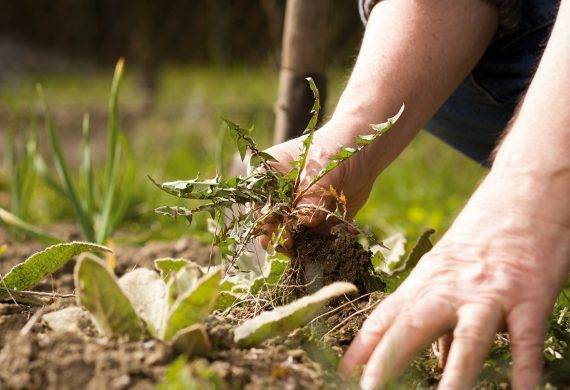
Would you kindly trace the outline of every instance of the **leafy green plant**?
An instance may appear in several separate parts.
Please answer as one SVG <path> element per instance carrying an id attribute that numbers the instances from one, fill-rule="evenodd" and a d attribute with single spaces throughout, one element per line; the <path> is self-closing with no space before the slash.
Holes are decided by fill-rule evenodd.
<path id="1" fill-rule="evenodd" d="M 52 173 L 37 151 L 37 133 L 29 140 L 23 157 L 19 159 L 12 141 L 10 143 L 9 164 L 11 175 L 11 213 L 5 210 L 0 215 L 0 220 L 9 225 L 44 241 L 55 242 L 60 240 L 27 222 L 29 201 L 36 176 L 40 176 L 53 191 L 64 198 L 71 206 L 84 238 L 89 242 L 105 243 L 124 217 L 133 195 L 135 172 L 135 164 L 126 138 L 119 128 L 118 98 L 123 76 L 124 62 L 121 58 L 117 63 L 112 83 L 108 107 L 109 113 L 107 136 L 106 158 L 104 172 L 100 175 L 95 171 L 92 160 L 91 130 L 89 116 L 85 114 L 82 125 L 83 137 L 83 159 L 78 180 L 72 173 L 41 86 L 37 87 L 44 114 L 45 128 L 51 149 L 51 159 L 55 167 L 56 175 Z"/>
<path id="2" fill-rule="evenodd" d="M 33 294 L 24 291 L 31 288 L 48 275 L 62 268 L 72 257 L 85 252 L 108 252 L 111 250 L 106 247 L 90 243 L 82 242 L 72 242 L 70 243 L 62 243 L 51 246 L 30 256 L 23 262 L 16 265 L 5 275 L 0 280 L 0 300 L 13 300 L 27 303 L 33 298 Z"/>
<path id="3" fill-rule="evenodd" d="M 29 214 L 32 195 L 36 180 L 35 162 L 38 154 L 38 133 L 37 128 L 33 128 L 32 133 L 30 138 L 26 140 L 25 145 L 18 151 L 14 134 L 12 131 L 8 132 L 6 160 L 6 164 L 8 169 L 10 194 L 10 212 L 22 220 L 26 220 Z"/>
<path id="4" fill-rule="evenodd" d="M 8 210 L 0 208 L 0 222 L 7 227 L 13 230 L 35 238 L 44 243 L 49 244 L 57 243 L 63 241 L 58 238 L 45 231 L 26 222 L 29 217 L 33 192 L 36 185 L 38 173 L 37 165 L 42 163 L 41 157 L 38 151 L 38 130 L 33 121 L 31 135 L 25 142 L 23 148 L 18 150 L 13 132 L 9 131 L 7 139 L 6 164 L 9 178 L 10 202 Z"/>
<path id="5" fill-rule="evenodd" d="M 91 159 L 91 134 L 89 116 L 85 116 L 83 122 L 83 134 L 84 138 L 83 155 L 83 163 L 79 183 L 74 181 L 67 163 L 64 152 L 45 98 L 41 86 L 37 87 L 44 110 L 45 126 L 52 151 L 52 156 L 55 167 L 60 180 L 59 191 L 63 193 L 73 208 L 74 213 L 84 236 L 88 241 L 104 243 L 124 216 L 134 185 L 135 166 L 125 137 L 119 127 L 118 98 L 124 70 L 124 62 L 121 58 L 117 64 L 112 82 L 109 103 L 109 120 L 108 124 L 106 158 L 104 173 L 100 187 L 98 187 Z M 83 197 L 80 196 L 79 188 L 83 188 Z M 125 160 L 121 165 L 121 158 Z"/>
<path id="6" fill-rule="evenodd" d="M 124 337 L 135 340 L 152 337 L 171 342 L 175 348 L 189 354 L 202 354 L 210 350 L 210 343 L 203 322 L 214 308 L 221 286 L 222 270 L 219 266 L 208 271 L 187 260 L 181 259 L 162 259 L 155 262 L 158 272 L 143 268 L 139 268 L 124 275 L 118 281 L 99 259 L 90 255 L 84 255 L 78 261 L 75 271 L 75 281 L 78 304 L 90 312 L 99 330 L 108 337 Z"/>
<path id="7" fill-rule="evenodd" d="M 309 85 L 314 95 L 314 101 L 309 122 L 307 126 L 298 159 L 293 162 L 291 171 L 284 173 L 279 171 L 271 164 L 276 161 L 274 157 L 260 150 L 251 135 L 254 127 L 247 129 L 228 120 L 224 120 L 228 130 L 233 138 L 242 159 L 249 158 L 249 174 L 228 178 L 218 176 L 208 179 L 197 177 L 193 179 L 159 183 L 151 179 L 157 186 L 168 193 L 181 198 L 203 201 L 201 205 L 192 209 L 181 207 L 163 207 L 156 209 L 157 213 L 175 218 L 184 216 L 190 223 L 195 213 L 208 212 L 212 218 L 211 230 L 214 234 L 214 243 L 224 258 L 232 265 L 248 250 L 249 245 L 255 237 L 264 234 L 264 226 L 268 221 L 277 219 L 281 221 L 279 229 L 272 242 L 274 246 L 281 245 L 285 228 L 294 228 L 297 224 L 299 213 L 297 203 L 302 195 L 313 190 L 316 183 L 332 170 L 389 131 L 402 113 L 403 107 L 395 116 L 384 123 L 371 126 L 371 134 L 358 136 L 353 147 L 340 146 L 338 153 L 332 156 L 328 164 L 308 183 L 302 183 L 301 174 L 305 167 L 313 140 L 320 106 L 319 94 L 313 80 L 308 78 Z M 323 210 L 329 217 L 353 226 L 353 222 L 347 221 L 341 206 L 334 211 Z"/>

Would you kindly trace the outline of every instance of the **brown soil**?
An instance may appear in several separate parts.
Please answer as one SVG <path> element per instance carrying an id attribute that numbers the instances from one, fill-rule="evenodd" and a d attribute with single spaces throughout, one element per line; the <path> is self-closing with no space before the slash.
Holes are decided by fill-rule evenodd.
<path id="1" fill-rule="evenodd" d="M 363 248 L 354 235 L 342 223 L 331 228 L 331 234 L 325 236 L 316 234 L 304 229 L 295 232 L 293 237 L 296 253 L 291 262 L 291 268 L 296 274 L 293 279 L 295 285 L 304 285 L 308 291 L 313 291 L 335 281 L 346 281 L 355 284 L 361 292 L 367 292 L 366 283 L 372 269 L 371 254 Z"/>
<path id="2" fill-rule="evenodd" d="M 126 388 L 146 389 L 154 387 L 164 376 L 169 366 L 177 357 L 168 345 L 158 341 L 132 342 L 105 340 L 84 329 L 79 332 L 63 333 L 50 330 L 41 318 L 44 313 L 74 305 L 74 299 L 63 299 L 49 306 L 40 308 L 8 303 L 0 303 L 0 388 L 28 389 L 105 388 L 117 389 Z M 232 328 L 244 318 L 233 316 L 220 316 L 213 313 L 207 321 L 208 332 L 215 348 L 209 356 L 191 361 L 187 367 L 195 378 L 204 375 L 205 370 L 223 383 L 223 388 L 247 388 L 251 389 L 280 388 L 297 389 L 330 387 L 327 382 L 325 368 L 303 349 L 307 334 L 294 332 L 288 338 L 269 341 L 256 348 L 240 349 L 233 342 Z M 141 248 L 132 246 L 115 248 L 117 263 L 115 270 L 118 275 L 140 266 L 151 268 L 154 260 L 161 257 L 186 257 L 206 266 L 210 261 L 210 249 L 189 238 L 185 238 L 176 242 L 150 243 Z M 0 272 L 5 272 L 43 246 L 28 242 L 22 243 L 3 241 L 8 243 L 8 249 L 0 261 Z M 73 293 L 72 262 L 66 267 L 38 286 L 36 290 L 65 293 Z M 347 323 L 351 330 L 343 333 L 343 341 L 338 343 L 339 347 L 337 356 L 353 336 L 359 324 Z M 354 320 L 361 321 L 361 316 L 356 316 Z"/>

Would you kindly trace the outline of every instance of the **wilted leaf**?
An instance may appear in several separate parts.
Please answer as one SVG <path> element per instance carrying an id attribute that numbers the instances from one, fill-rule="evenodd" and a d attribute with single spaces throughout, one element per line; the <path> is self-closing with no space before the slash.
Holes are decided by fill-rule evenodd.
<path id="1" fill-rule="evenodd" d="M 395 272 L 401 271 L 405 266 L 405 259 L 407 238 L 402 233 L 398 233 L 382 241 L 384 246 L 378 245 L 371 246 L 370 250 L 372 253 L 372 262 L 375 268 L 375 272 L 380 273 L 380 272 L 391 275 Z"/>
<path id="2" fill-rule="evenodd" d="M 285 306 L 277 307 L 274 310 L 265 312 L 252 319 L 248 320 L 234 330 L 234 339 L 241 347 L 251 347 L 269 338 L 285 335 L 292 330 L 304 325 L 316 316 L 322 308 L 330 299 L 357 292 L 357 288 L 353 284 L 345 282 L 336 282 L 322 288 L 312 295 L 306 296 Z"/>
<path id="3" fill-rule="evenodd" d="M 12 268 L 5 276 L 2 280 L 2 285 L 7 288 L 18 290 L 29 289 L 38 283 L 46 276 L 56 271 L 62 267 L 74 256 L 84 252 L 96 252 L 109 251 L 111 250 L 103 246 L 85 242 L 71 242 L 58 244 L 51 246 L 40 252 L 35 253 L 23 262 Z"/>
<path id="4" fill-rule="evenodd" d="M 109 337 L 118 336 L 123 336 L 134 340 L 143 338 L 146 334 L 145 326 L 143 320 L 139 318 L 133 306 L 118 284 L 114 276 L 107 270 L 102 262 L 94 256 L 87 254 L 80 258 L 75 268 L 75 284 L 78 303 L 90 312 L 93 317 L 94 321 L 102 332 Z"/>
<path id="5" fill-rule="evenodd" d="M 169 340 L 179 331 L 187 327 L 205 319 L 214 307 L 219 289 L 219 285 L 222 275 L 222 269 L 218 267 L 204 276 L 197 282 L 195 286 L 177 299 L 170 309 L 163 332 L 163 340 Z"/>
<path id="6" fill-rule="evenodd" d="M 195 324 L 177 332 L 172 339 L 172 344 L 175 350 L 190 357 L 195 356 L 202 356 L 208 353 L 212 347 L 204 325 L 202 324 Z"/>
<path id="7" fill-rule="evenodd" d="M 125 274 L 119 279 L 118 284 L 125 294 L 131 303 L 139 317 L 145 321 L 148 329 L 153 336 L 157 337 L 164 320 L 167 309 L 166 302 L 166 284 L 160 277 L 157 272 L 144 268 L 139 268 Z"/>

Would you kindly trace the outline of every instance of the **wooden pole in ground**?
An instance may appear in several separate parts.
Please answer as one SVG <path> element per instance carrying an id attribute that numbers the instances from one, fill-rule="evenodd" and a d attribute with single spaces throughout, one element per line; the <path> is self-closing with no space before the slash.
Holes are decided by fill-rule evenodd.
<path id="1" fill-rule="evenodd" d="M 325 53 L 329 0 L 288 0 L 286 7 L 279 84 L 278 100 L 275 107 L 276 117 L 274 137 L 274 142 L 279 143 L 301 135 L 309 119 L 313 98 L 305 78 L 311 76 L 320 90 L 321 102 L 323 106 L 326 98 Z"/>

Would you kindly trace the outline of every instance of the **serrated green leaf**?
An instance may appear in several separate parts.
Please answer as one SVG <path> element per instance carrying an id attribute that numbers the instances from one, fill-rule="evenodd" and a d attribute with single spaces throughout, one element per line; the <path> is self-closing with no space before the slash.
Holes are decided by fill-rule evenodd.
<path id="1" fill-rule="evenodd" d="M 83 242 L 73 242 L 69 243 L 62 243 L 51 246 L 40 252 L 34 254 L 21 263 L 12 268 L 5 276 L 2 280 L 2 286 L 16 290 L 23 290 L 31 288 L 42 280 L 46 276 L 56 271 L 62 267 L 73 257 L 84 252 L 111 252 L 110 248 L 95 244 Z"/>
<path id="2" fill-rule="evenodd" d="M 75 268 L 75 284 L 78 304 L 90 312 L 96 324 L 102 333 L 110 337 L 126 337 L 133 340 L 143 339 L 147 333 L 144 322 L 137 314 L 130 301 L 117 283 L 116 279 L 99 259 L 92 255 L 86 254 L 80 258 Z"/>
<path id="3" fill-rule="evenodd" d="M 190 357 L 197 356 L 204 356 L 211 350 L 212 346 L 208 336 L 204 324 L 195 324 L 181 330 L 174 335 L 171 343 L 175 350 Z"/>
<path id="4" fill-rule="evenodd" d="M 421 258 L 425 254 L 430 251 L 433 247 L 430 237 L 435 233 L 435 229 L 426 229 L 420 236 L 416 242 L 414 246 L 410 252 L 406 261 L 406 267 L 409 269 L 413 269 Z"/>
<path id="5" fill-rule="evenodd" d="M 312 144 L 320 110 L 320 101 L 319 92 L 314 81 L 310 76 L 305 80 L 307 80 L 314 97 L 313 105 L 311 111 L 311 117 L 304 132 L 306 136 L 302 141 L 302 147 L 298 158 L 292 162 L 292 168 L 286 177 L 290 179 L 296 187 L 300 181 L 300 176 L 305 167 L 309 151 Z"/>
<path id="6" fill-rule="evenodd" d="M 163 340 L 170 340 L 176 333 L 185 328 L 201 321 L 205 319 L 214 307 L 219 290 L 219 286 L 222 275 L 222 269 L 218 267 L 201 278 L 195 286 L 177 299 L 170 309 L 165 326 L 163 330 Z"/>
<path id="7" fill-rule="evenodd" d="M 374 133 L 367 135 L 360 135 L 355 138 L 356 148 L 348 147 L 341 147 L 337 153 L 330 157 L 329 161 L 325 167 L 318 172 L 307 187 L 303 191 L 305 192 L 320 180 L 328 173 L 337 167 L 341 163 L 355 154 L 360 151 L 375 140 L 390 130 L 402 114 L 404 109 L 404 105 L 402 105 L 398 113 L 394 116 L 390 118 L 384 123 L 370 125 Z"/>
<path id="8" fill-rule="evenodd" d="M 312 295 L 306 296 L 285 306 L 277 307 L 271 311 L 264 312 L 256 317 L 245 322 L 234 330 L 234 339 L 237 344 L 242 347 L 249 347 L 254 346 L 267 339 L 274 337 L 288 334 L 290 331 L 302 326 L 314 318 L 328 301 L 334 298 L 357 292 L 357 288 L 353 284 L 345 282 L 336 282 L 322 288 Z"/>
<path id="9" fill-rule="evenodd" d="M 155 337 L 159 336 L 159 331 L 164 321 L 167 309 L 166 298 L 166 285 L 157 272 L 144 268 L 138 268 L 123 275 L 117 282 L 133 306 L 138 316 L 144 320 L 150 333 Z"/>

